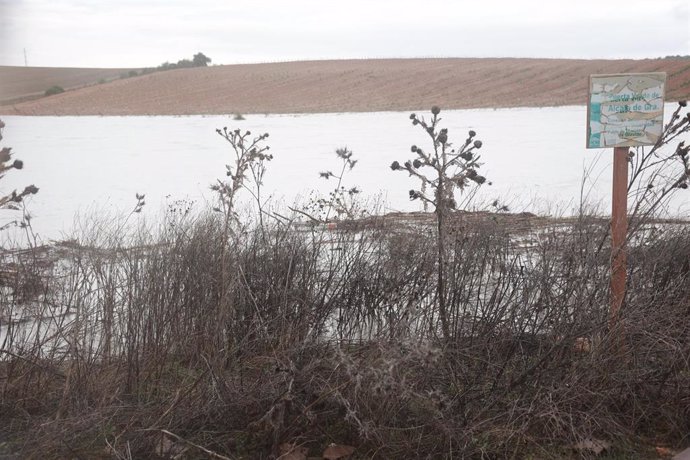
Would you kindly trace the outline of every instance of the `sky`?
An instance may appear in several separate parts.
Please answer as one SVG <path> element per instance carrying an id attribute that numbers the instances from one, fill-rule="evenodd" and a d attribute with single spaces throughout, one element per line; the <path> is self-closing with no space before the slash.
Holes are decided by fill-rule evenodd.
<path id="1" fill-rule="evenodd" d="M 558 58 L 652 58 L 673 55 L 690 55 L 690 9 L 688 0 L 415 0 L 192 0 L 0 0 L 0 65 L 25 65 L 36 66 L 65 67 L 152 67 L 167 61 L 172 63 L 201 51 L 216 64 L 225 64 L 324 59 L 427 57 L 535 57 Z"/>

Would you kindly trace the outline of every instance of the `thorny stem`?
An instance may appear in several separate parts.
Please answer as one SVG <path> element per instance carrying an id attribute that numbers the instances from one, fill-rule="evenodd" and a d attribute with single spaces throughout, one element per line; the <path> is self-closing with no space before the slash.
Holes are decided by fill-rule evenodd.
<path id="1" fill-rule="evenodd" d="M 340 189 L 345 171 L 348 164 L 347 160 L 344 160 L 340 175 L 338 177 L 338 182 L 336 188 L 336 194 Z M 330 204 L 325 217 L 325 222 L 328 222 L 329 217 L 333 207 L 333 203 L 331 200 L 331 204 Z"/>
<path id="2" fill-rule="evenodd" d="M 236 195 L 242 187 L 246 189 L 256 201 L 259 209 L 260 228 L 264 231 L 263 218 L 263 205 L 260 194 L 263 177 L 265 170 L 264 161 L 269 161 L 272 157 L 266 153 L 269 149 L 268 145 L 261 147 L 260 143 L 267 138 L 268 134 L 259 135 L 249 142 L 250 130 L 242 134 L 239 129 L 232 131 L 222 128 L 215 131 L 229 142 L 235 154 L 235 167 L 234 171 L 227 165 L 227 175 L 231 178 L 230 185 L 220 180 L 211 188 L 218 192 L 224 217 L 221 247 L 221 291 L 219 305 L 220 311 L 230 311 L 226 305 L 229 286 L 228 277 L 230 272 L 229 261 L 230 238 L 235 236 L 231 225 L 234 213 Z M 247 171 L 251 173 L 256 191 L 245 183 Z"/>
<path id="3" fill-rule="evenodd" d="M 445 271 L 445 238 L 444 217 L 446 204 L 445 199 L 446 194 L 444 181 L 447 158 L 445 152 L 445 145 L 439 157 L 438 143 L 435 134 L 435 130 L 438 120 L 437 115 L 433 113 L 432 126 L 431 124 L 432 131 L 428 133 L 432 140 L 434 148 L 434 153 L 437 160 L 437 165 L 438 183 L 436 203 L 438 250 L 437 262 L 439 266 L 437 273 L 437 291 L 439 299 L 439 315 L 441 322 L 443 337 L 447 342 L 450 338 L 450 332 L 446 308 L 445 281 L 444 275 Z"/>
<path id="4" fill-rule="evenodd" d="M 442 334 L 445 340 L 449 340 L 451 336 L 447 307 L 445 269 L 446 263 L 446 243 L 447 235 L 446 222 L 447 212 L 456 206 L 453 192 L 455 187 L 464 190 L 470 180 L 480 185 L 486 180 L 477 174 L 476 170 L 480 165 L 478 161 L 479 157 L 473 155 L 473 149 L 482 147 L 479 141 L 472 142 L 475 133 L 470 131 L 469 136 L 457 151 L 448 149 L 453 145 L 448 142 L 446 129 L 436 130 L 441 119 L 438 115 L 441 110 L 437 107 L 433 107 L 429 123 L 413 114 L 409 116 L 414 125 L 419 125 L 431 139 L 434 152 L 427 153 L 414 145 L 411 150 L 419 157 L 413 161 L 407 161 L 402 168 L 397 161 L 391 165 L 391 169 L 404 171 L 420 180 L 423 191 L 410 190 L 410 199 L 420 199 L 424 204 L 425 211 L 427 203 L 433 204 L 436 217 L 437 253 L 436 293 Z M 431 167 L 435 174 L 430 178 L 418 169 L 424 167 Z M 427 184 L 433 191 L 433 197 L 427 197 L 425 191 Z M 434 326 L 430 324 L 432 331 Z"/>

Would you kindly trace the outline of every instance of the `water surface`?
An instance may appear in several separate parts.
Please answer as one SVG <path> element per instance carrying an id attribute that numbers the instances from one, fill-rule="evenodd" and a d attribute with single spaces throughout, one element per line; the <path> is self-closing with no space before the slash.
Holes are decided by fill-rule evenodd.
<path id="1" fill-rule="evenodd" d="M 345 179 L 345 186 L 357 186 L 365 196 L 382 196 L 386 211 L 420 209 L 419 203 L 408 201 L 408 190 L 419 185 L 403 173 L 390 171 L 389 163 L 414 158 L 409 148 L 413 144 L 430 149 L 428 136 L 420 129 L 411 125 L 408 112 L 290 115 L 249 115 L 241 122 L 225 116 L 143 117 L 24 117 L 6 116 L 3 145 L 8 146 L 26 163 L 23 171 L 11 171 L 0 184 L 4 192 L 33 183 L 41 189 L 27 204 L 34 228 L 44 239 L 59 238 L 73 229 L 75 214 L 104 213 L 127 213 L 135 206 L 135 193 L 145 193 L 147 204 L 142 215 L 151 219 L 177 200 L 193 201 L 198 205 L 214 202 L 208 185 L 225 176 L 225 165 L 233 160 L 230 145 L 214 131 L 223 127 L 270 133 L 268 143 L 274 156 L 265 179 L 265 189 L 275 200 L 290 204 L 296 200 L 307 201 L 310 191 L 326 191 L 335 184 L 319 178 L 319 171 L 339 171 L 340 164 L 334 153 L 336 148 L 347 146 L 360 161 Z M 573 107 L 463 110 L 442 112 L 443 126 L 448 128 L 451 141 L 462 142 L 471 128 L 482 142 L 483 173 L 493 184 L 483 188 L 476 201 L 478 205 L 498 198 L 513 210 L 540 213 L 574 212 L 583 196 L 591 203 L 600 203 L 604 213 L 610 205 L 612 151 L 585 149 L 586 108 Z M 689 209 L 683 197 L 674 202 L 674 214 L 685 215 Z M 17 212 L 3 211 L 3 222 L 17 217 Z"/>

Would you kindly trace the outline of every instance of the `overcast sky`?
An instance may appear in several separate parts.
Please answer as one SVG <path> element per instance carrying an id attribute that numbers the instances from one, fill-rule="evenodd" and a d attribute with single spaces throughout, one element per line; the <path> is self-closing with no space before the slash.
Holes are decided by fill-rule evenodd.
<path id="1" fill-rule="evenodd" d="M 213 0 L 0 0 L 0 65 L 24 65 L 24 48 L 30 66 L 119 67 L 145 67 L 189 57 L 200 50 L 218 64 L 315 59 L 406 57 L 507 57 L 600 58 L 640 58 L 690 54 L 690 10 L 688 0 L 362 0 Z"/>

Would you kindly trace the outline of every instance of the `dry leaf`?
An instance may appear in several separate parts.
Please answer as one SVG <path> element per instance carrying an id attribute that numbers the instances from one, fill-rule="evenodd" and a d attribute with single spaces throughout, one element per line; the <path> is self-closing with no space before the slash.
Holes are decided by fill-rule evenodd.
<path id="1" fill-rule="evenodd" d="M 160 434 L 158 442 L 156 443 L 155 452 L 159 457 L 167 457 L 173 448 L 175 443 L 166 436 L 164 434 Z"/>
<path id="2" fill-rule="evenodd" d="M 279 446 L 279 454 L 280 452 L 279 460 L 306 460 L 307 458 L 308 449 L 304 446 L 300 446 L 294 443 L 284 443 Z"/>
<path id="3" fill-rule="evenodd" d="M 593 453 L 597 455 L 610 448 L 611 444 L 609 442 L 592 438 L 587 438 L 574 445 L 575 449 L 580 451 Z"/>
<path id="4" fill-rule="evenodd" d="M 323 453 L 322 457 L 328 460 L 336 460 L 348 457 L 355 451 L 355 447 L 346 445 L 338 445 L 333 443 L 329 445 Z"/>
<path id="5" fill-rule="evenodd" d="M 591 342 L 588 338 L 584 337 L 578 337 L 577 339 L 576 337 L 573 347 L 574 351 L 578 352 L 587 353 L 591 352 Z"/>
<path id="6" fill-rule="evenodd" d="M 158 442 L 156 443 L 155 450 L 156 455 L 163 458 L 169 458 L 173 459 L 180 458 L 181 456 L 187 449 L 186 447 L 172 440 L 167 436 L 161 432 Z"/>
<path id="7" fill-rule="evenodd" d="M 672 450 L 666 447 L 659 446 L 655 447 L 656 453 L 661 457 L 670 457 L 674 454 Z"/>

